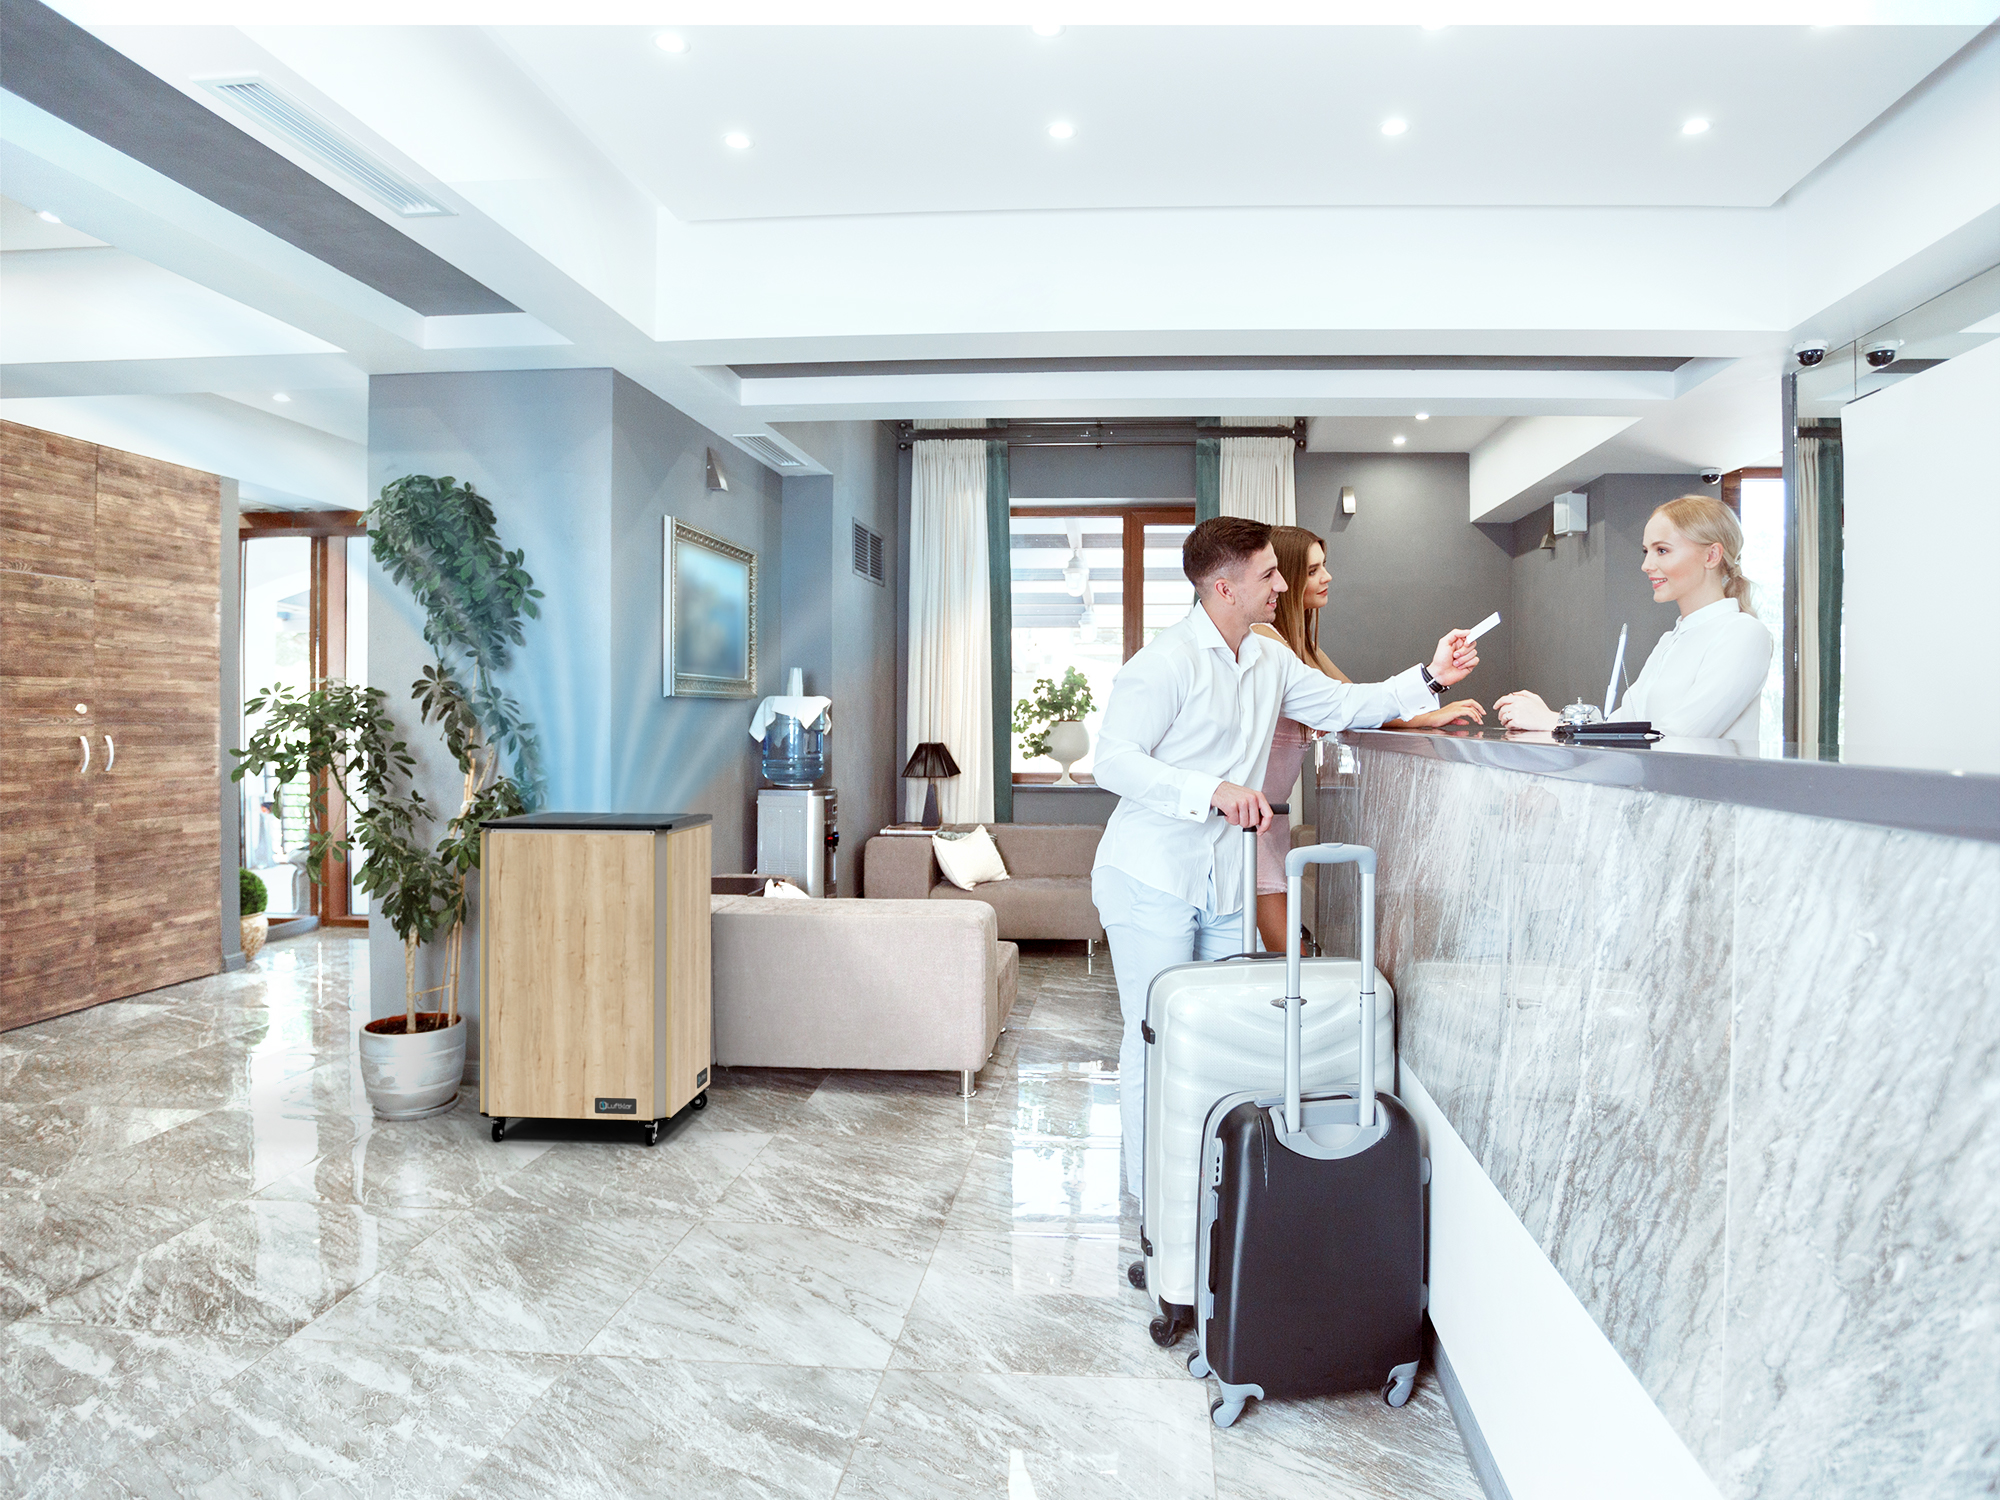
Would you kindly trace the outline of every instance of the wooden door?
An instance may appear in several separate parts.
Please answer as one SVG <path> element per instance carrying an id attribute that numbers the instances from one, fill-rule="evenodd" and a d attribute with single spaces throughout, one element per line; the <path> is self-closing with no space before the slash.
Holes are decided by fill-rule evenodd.
<path id="1" fill-rule="evenodd" d="M 97 997 L 104 1000 L 131 995 L 220 970 L 220 768 L 219 637 L 220 485 L 215 476 L 104 448 L 98 456 L 95 521 L 94 655 L 97 689 L 94 713 L 106 765 L 93 784 Z"/>
<path id="2" fill-rule="evenodd" d="M 96 451 L 93 445 L 0 422 L 0 1031 L 86 1006 L 96 1000 L 93 789 L 90 777 L 102 764 L 95 745 L 93 551 Z M 86 743 L 94 745 L 85 771 Z"/>

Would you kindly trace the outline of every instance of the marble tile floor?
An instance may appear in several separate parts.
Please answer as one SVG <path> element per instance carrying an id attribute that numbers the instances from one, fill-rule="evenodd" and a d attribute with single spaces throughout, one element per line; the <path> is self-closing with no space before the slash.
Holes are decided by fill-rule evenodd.
<path id="1" fill-rule="evenodd" d="M 360 1085 L 353 1036 L 368 1012 L 364 944 L 316 933 L 269 946 L 251 967 L 0 1035 L 0 1495 L 117 1497 L 912 1497 L 1476 1500 L 1480 1493 L 1434 1379 L 1400 1412 L 1372 1396 L 1258 1406 L 1228 1433 L 1211 1428 L 1208 1389 L 1146 1336 L 1149 1303 L 1124 1278 L 1136 1246 L 1137 1205 L 1120 1191 L 1116 989 L 1059 944 L 1023 954 L 1021 1003 L 971 1102 L 956 1099 L 956 1076 L 719 1069 L 708 1110 L 683 1116 L 650 1151 L 615 1126 L 520 1123 L 495 1145 L 469 1088 L 452 1114 L 404 1125 L 373 1120 Z"/>

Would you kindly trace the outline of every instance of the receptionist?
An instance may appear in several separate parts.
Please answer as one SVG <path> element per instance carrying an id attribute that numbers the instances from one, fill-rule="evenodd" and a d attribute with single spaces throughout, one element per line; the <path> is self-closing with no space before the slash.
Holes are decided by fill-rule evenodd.
<path id="1" fill-rule="evenodd" d="M 1743 533 L 1734 513 L 1711 497 L 1689 495 L 1658 506 L 1644 530 L 1642 568 L 1651 583 L 1655 602 L 1676 602 L 1681 616 L 1653 649 L 1639 675 L 1608 717 L 1615 720 L 1648 720 L 1665 735 L 1728 740 L 1754 750 L 1759 738 L 1760 698 L 1774 647 L 1769 629 L 1751 612 L 1751 584 L 1740 569 Z M 1496 701 L 1499 720 L 1511 730 L 1548 730 L 1561 716 L 1532 691 L 1520 690 Z"/>

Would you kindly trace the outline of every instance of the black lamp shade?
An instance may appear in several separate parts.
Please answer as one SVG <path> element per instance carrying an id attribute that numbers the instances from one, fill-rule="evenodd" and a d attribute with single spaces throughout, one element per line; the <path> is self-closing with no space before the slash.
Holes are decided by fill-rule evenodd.
<path id="1" fill-rule="evenodd" d="M 918 744 L 902 774 L 905 778 L 927 778 L 954 777 L 962 773 L 946 746 L 937 742 L 927 742 Z"/>

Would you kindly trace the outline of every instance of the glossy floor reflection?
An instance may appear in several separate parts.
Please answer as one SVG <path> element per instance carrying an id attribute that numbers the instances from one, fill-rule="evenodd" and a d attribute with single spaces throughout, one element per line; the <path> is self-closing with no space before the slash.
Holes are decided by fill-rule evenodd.
<path id="1" fill-rule="evenodd" d="M 1208 1389 L 1147 1337 L 1148 1302 L 1124 1278 L 1136 1250 L 1137 1205 L 1120 1191 L 1116 1000 L 1111 978 L 1056 945 L 1023 954 L 1021 1004 L 969 1102 L 948 1076 L 719 1069 L 709 1110 L 682 1118 L 648 1151 L 628 1126 L 519 1124 L 496 1146 L 469 1090 L 453 1114 L 403 1125 L 373 1120 L 361 1089 L 353 1037 L 368 1012 L 364 945 L 317 934 L 269 946 L 253 967 L 0 1035 L 0 1494 L 12 1496 L 949 1496 L 1473 1500 L 1480 1494 L 1434 1382 L 1401 1412 L 1370 1396 L 1259 1407 L 1228 1433 L 1210 1427 Z"/>

